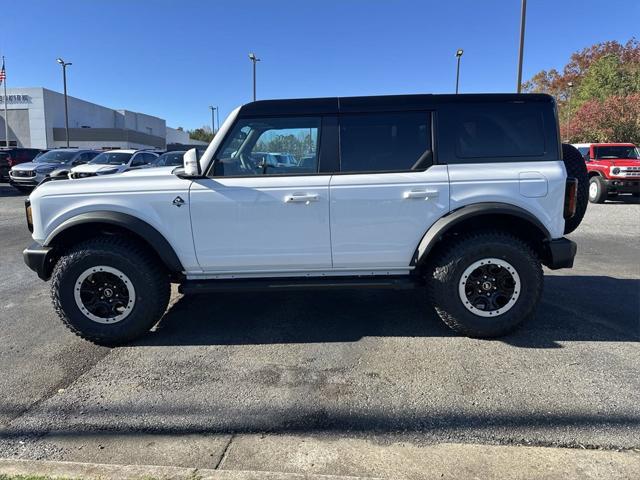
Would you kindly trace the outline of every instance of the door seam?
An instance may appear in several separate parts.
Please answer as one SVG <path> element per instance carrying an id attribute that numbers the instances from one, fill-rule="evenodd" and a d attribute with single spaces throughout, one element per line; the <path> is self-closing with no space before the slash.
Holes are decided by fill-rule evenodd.
<path id="1" fill-rule="evenodd" d="M 331 212 L 332 208 L 331 199 L 331 183 L 333 178 L 332 174 L 329 179 L 328 190 L 328 216 L 329 238 L 330 255 L 331 263 L 331 269 L 334 269 L 333 252 L 332 233 Z"/>

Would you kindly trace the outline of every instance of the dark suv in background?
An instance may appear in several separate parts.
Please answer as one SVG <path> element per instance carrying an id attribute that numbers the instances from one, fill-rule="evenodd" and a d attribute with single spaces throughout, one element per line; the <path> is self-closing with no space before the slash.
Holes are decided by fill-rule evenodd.
<path id="1" fill-rule="evenodd" d="M 11 185 L 21 191 L 26 192 L 30 191 L 38 185 L 55 170 L 64 169 L 70 169 L 75 166 L 89 162 L 101 152 L 88 149 L 66 149 L 62 148 L 51 150 L 35 158 L 32 162 L 28 162 L 12 167 L 9 173 Z"/>
<path id="2" fill-rule="evenodd" d="M 9 170 L 14 166 L 23 163 L 32 161 L 40 154 L 46 152 L 46 150 L 29 148 L 2 148 L 0 151 L 0 180 L 9 180 Z"/>

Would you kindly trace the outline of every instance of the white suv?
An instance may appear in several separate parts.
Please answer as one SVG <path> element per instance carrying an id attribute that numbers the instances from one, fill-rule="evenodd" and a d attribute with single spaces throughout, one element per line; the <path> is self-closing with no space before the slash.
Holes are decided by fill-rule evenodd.
<path id="1" fill-rule="evenodd" d="M 98 155 L 88 163 L 74 167 L 69 171 L 69 178 L 73 179 L 90 177 L 94 176 L 118 173 L 136 169 L 147 168 L 158 158 L 158 154 L 150 151 L 129 149 L 116 149 L 103 152 Z"/>
<path id="2" fill-rule="evenodd" d="M 555 103 L 548 95 L 422 95 L 257 101 L 234 110 L 200 159 L 194 149 L 185 154 L 185 168 L 157 168 L 74 181 L 48 182 L 38 187 L 27 202 L 27 218 L 35 243 L 24 251 L 25 262 L 44 280 L 51 278 L 53 303 L 64 323 L 79 336 L 102 345 L 123 344 L 143 334 L 159 320 L 167 307 L 171 282 L 179 283 L 180 292 L 321 288 L 424 288 L 441 319 L 456 331 L 475 337 L 491 337 L 503 334 L 534 314 L 543 286 L 542 263 L 550 268 L 571 268 L 577 245 L 562 236 L 578 226 L 586 205 L 575 178 L 568 178 L 567 171 L 587 176 L 581 156 L 573 147 L 560 148 Z M 276 152 L 306 161 L 288 163 L 259 161 L 264 152 Z"/>

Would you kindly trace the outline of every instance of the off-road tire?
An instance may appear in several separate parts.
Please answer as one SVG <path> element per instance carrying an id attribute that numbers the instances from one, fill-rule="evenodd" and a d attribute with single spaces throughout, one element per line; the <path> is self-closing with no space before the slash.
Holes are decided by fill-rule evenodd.
<path id="1" fill-rule="evenodd" d="M 51 286 L 51 295 L 54 307 L 64 324 L 74 333 L 82 338 L 99 345 L 114 346 L 128 343 L 146 333 L 163 315 L 169 302 L 170 292 L 170 282 L 166 271 L 157 258 L 142 245 L 132 239 L 118 236 L 101 236 L 83 242 L 66 251 L 58 261 L 53 272 Z M 82 313 L 74 298 L 74 290 L 75 282 L 84 271 L 99 264 L 118 269 L 129 278 L 135 289 L 135 302 L 133 308 L 127 317 L 113 325 L 94 322 Z"/>
<path id="2" fill-rule="evenodd" d="M 565 225 L 564 234 L 568 234 L 574 231 L 580 224 L 585 214 L 588 205 L 589 189 L 589 181 L 587 168 L 583 157 L 577 149 L 569 144 L 562 144 L 562 149 L 563 159 L 568 177 L 573 177 L 578 180 L 576 210 L 574 216 L 565 220 Z"/>
<path id="3" fill-rule="evenodd" d="M 608 196 L 607 187 L 603 179 L 599 176 L 595 176 L 590 179 L 589 190 L 589 202 L 594 203 L 601 204 L 605 202 Z M 592 196 L 591 191 L 594 188 L 596 189 L 595 193 Z M 593 184 L 595 187 L 592 187 Z"/>
<path id="4" fill-rule="evenodd" d="M 470 337 L 479 338 L 489 338 L 501 336 L 513 330 L 524 321 L 533 317 L 543 291 L 543 275 L 540 261 L 529 245 L 522 240 L 506 232 L 492 230 L 465 235 L 451 242 L 451 244 L 439 251 L 426 269 L 426 279 L 429 300 L 444 323 L 457 332 Z M 474 314 L 465 307 L 458 291 L 462 275 L 469 266 L 484 258 L 495 258 L 506 261 L 513 266 L 520 278 L 521 288 L 519 296 L 511 308 L 501 315 L 490 318 Z"/>

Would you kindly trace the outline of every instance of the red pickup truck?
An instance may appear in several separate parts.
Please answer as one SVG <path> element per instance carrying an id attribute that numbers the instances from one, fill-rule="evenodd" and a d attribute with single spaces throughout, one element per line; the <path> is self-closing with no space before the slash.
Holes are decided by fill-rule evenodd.
<path id="1" fill-rule="evenodd" d="M 584 144 L 573 144 L 583 156 L 585 160 L 589 176 L 589 201 L 593 203 L 604 203 L 608 196 L 616 195 L 620 193 L 630 193 L 637 197 L 640 196 L 640 151 L 633 143 L 586 143 Z"/>

